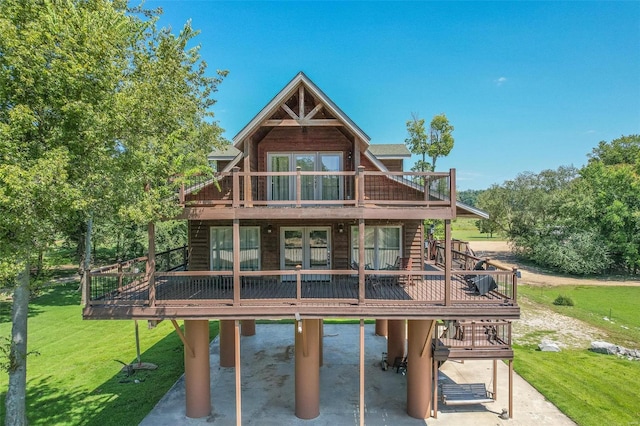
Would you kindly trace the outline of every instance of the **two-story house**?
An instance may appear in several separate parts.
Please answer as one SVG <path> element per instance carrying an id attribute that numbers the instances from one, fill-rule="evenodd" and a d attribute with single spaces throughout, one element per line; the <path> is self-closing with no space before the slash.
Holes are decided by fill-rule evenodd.
<path id="1" fill-rule="evenodd" d="M 402 144 L 371 144 L 368 136 L 303 73 L 297 75 L 234 137 L 232 146 L 208 156 L 217 175 L 187 184 L 178 194 L 189 233 L 188 260 L 185 271 L 161 272 L 155 268 L 153 229 L 150 225 L 150 251 L 145 272 L 97 271 L 87 279 L 84 317 L 90 319 L 123 319 L 172 320 L 185 345 L 186 409 L 188 417 L 203 417 L 210 413 L 208 320 L 220 319 L 220 364 L 240 368 L 239 336 L 255 334 L 255 319 L 291 319 L 295 321 L 295 416 L 314 419 L 319 413 L 319 360 L 322 343 L 322 320 L 328 318 L 359 318 L 362 332 L 364 319 L 377 319 L 376 331 L 388 337 L 388 360 L 407 357 L 407 414 L 422 419 L 436 413 L 437 367 L 446 358 L 512 359 L 509 321 L 520 317 L 516 297 L 516 272 L 511 270 L 466 270 L 473 259 L 452 246 L 451 221 L 457 217 L 487 217 L 483 212 L 456 202 L 455 171 L 419 173 L 402 170 L 410 154 Z M 445 240 L 440 243 L 425 244 L 424 221 L 437 219 L 445 222 Z M 364 359 L 360 359 L 360 404 L 364 404 Z M 184 334 L 176 321 L 184 319 Z M 240 403 L 239 378 L 235 395 Z"/>

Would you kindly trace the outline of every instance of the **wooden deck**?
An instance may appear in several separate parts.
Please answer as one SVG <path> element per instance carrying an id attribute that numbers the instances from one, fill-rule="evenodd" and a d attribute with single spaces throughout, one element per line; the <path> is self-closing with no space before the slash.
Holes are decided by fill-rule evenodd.
<path id="1" fill-rule="evenodd" d="M 468 318 L 487 317 L 488 307 L 492 318 L 517 318 L 519 311 L 517 304 L 506 295 L 508 289 L 503 285 L 481 296 L 461 275 L 454 275 L 451 280 L 450 303 L 445 302 L 445 276 L 433 265 L 426 265 L 424 271 L 367 271 L 364 286 L 364 294 L 361 298 L 358 276 L 352 271 L 331 271 L 321 274 L 316 271 L 262 271 L 244 272 L 240 279 L 239 291 L 235 288 L 233 277 L 229 272 L 190 271 L 157 273 L 153 289 L 144 278 L 144 274 L 124 274 L 126 279 L 117 274 L 96 274 L 91 276 L 90 295 L 84 317 L 108 315 L 118 317 L 130 315 L 134 310 L 144 317 L 183 315 L 219 317 L 231 315 L 239 318 L 246 314 L 265 318 L 288 317 L 290 312 L 307 312 L 317 316 L 368 317 L 394 316 L 403 314 L 416 317 L 435 317 L 440 318 L 459 317 L 463 311 Z"/>

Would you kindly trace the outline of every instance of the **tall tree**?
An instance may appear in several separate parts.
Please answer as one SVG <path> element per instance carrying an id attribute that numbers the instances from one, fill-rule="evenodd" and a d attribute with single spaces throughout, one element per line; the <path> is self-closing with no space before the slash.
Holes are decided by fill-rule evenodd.
<path id="1" fill-rule="evenodd" d="M 449 122 L 444 113 L 434 116 L 430 124 L 428 134 L 425 125 L 425 120 L 420 118 L 414 113 L 411 120 L 406 121 L 408 136 L 405 140 L 405 143 L 412 154 L 420 155 L 422 159 L 417 161 L 412 170 L 421 172 L 430 171 L 435 171 L 436 162 L 439 157 L 446 156 L 450 153 L 454 145 L 454 139 L 452 135 L 454 128 Z M 431 159 L 431 164 L 427 160 L 427 156 Z"/>
<path id="2" fill-rule="evenodd" d="M 198 49 L 186 47 L 196 34 L 188 23 L 178 35 L 157 27 L 157 13 L 128 9 L 125 0 L 0 0 L 0 259 L 0 280 L 16 279 L 12 312 L 12 330 L 9 366 L 9 387 L 6 398 L 6 425 L 23 425 L 28 421 L 25 410 L 29 265 L 37 250 L 49 244 L 56 233 L 79 227 L 91 216 L 128 218 L 143 224 L 177 212 L 177 206 L 169 201 L 182 176 L 207 169 L 206 153 L 221 142 L 221 131 L 211 117 L 212 95 L 225 73 L 208 78 L 205 65 L 199 58 Z"/>
<path id="3" fill-rule="evenodd" d="M 407 131 L 409 136 L 405 139 L 405 143 L 412 154 L 420 155 L 422 160 L 418 160 L 412 169 L 413 171 L 424 172 L 432 170 L 431 164 L 426 161 L 428 146 L 428 135 L 425 129 L 425 120 L 418 117 L 414 112 L 412 115 L 412 119 L 406 122 Z"/>
<path id="4" fill-rule="evenodd" d="M 452 135 L 454 128 L 449 122 L 444 113 L 434 116 L 430 124 L 430 141 L 427 147 L 427 152 L 431 159 L 432 168 L 435 172 L 437 158 L 449 155 L 454 145 L 454 139 Z"/>

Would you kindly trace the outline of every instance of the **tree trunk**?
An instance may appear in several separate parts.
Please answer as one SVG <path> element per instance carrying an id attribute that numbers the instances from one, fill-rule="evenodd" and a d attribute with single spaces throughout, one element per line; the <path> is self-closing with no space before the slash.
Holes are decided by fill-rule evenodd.
<path id="1" fill-rule="evenodd" d="M 16 287 L 14 291 L 12 309 L 12 335 L 10 352 L 9 381 L 5 403 L 6 413 L 5 426 L 20 426 L 27 425 L 26 408 L 26 379 L 27 337 L 27 326 L 29 295 L 29 265 L 26 261 L 23 270 L 18 276 Z"/>

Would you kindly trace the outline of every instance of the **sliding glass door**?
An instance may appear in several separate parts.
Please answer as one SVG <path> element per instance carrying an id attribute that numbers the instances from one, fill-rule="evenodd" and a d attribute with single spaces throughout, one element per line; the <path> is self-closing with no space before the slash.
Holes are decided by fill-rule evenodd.
<path id="1" fill-rule="evenodd" d="M 299 166 L 302 172 L 333 172 L 342 170 L 342 153 L 328 153 L 313 152 L 309 153 L 268 153 L 268 172 L 295 172 Z M 325 176 L 319 175 L 309 175 L 301 177 L 301 200 L 337 200 L 342 199 L 343 189 L 343 178 L 339 176 Z M 270 176 L 268 180 L 268 194 L 269 200 L 296 200 L 296 180 L 294 176 Z"/>

